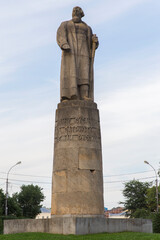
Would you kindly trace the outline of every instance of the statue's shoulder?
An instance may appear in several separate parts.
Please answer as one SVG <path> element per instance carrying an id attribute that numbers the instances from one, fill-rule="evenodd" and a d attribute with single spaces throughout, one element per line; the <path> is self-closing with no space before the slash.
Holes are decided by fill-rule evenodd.
<path id="1" fill-rule="evenodd" d="M 68 20 L 63 22 L 62 21 L 61 26 L 66 26 L 72 24 L 73 24 L 72 20 Z"/>
<path id="2" fill-rule="evenodd" d="M 86 23 L 83 21 L 81 22 L 84 24 L 85 24 L 87 28 L 91 31 L 92 31 L 91 27 Z"/>

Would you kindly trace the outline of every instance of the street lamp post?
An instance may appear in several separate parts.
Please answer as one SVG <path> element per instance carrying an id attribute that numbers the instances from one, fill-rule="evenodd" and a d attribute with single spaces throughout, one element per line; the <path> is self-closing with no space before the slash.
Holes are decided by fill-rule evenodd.
<path id="1" fill-rule="evenodd" d="M 144 163 L 150 165 L 153 170 L 154 170 L 156 178 L 156 200 L 157 212 L 157 214 L 159 210 L 158 207 L 158 179 L 157 174 L 155 169 L 149 162 L 145 160 Z"/>
<path id="2" fill-rule="evenodd" d="M 21 164 L 21 161 L 18 162 L 10 168 L 7 174 L 6 183 L 6 192 L 5 205 L 5 216 L 9 215 L 8 214 L 8 204 L 7 206 L 8 202 L 8 177 L 10 172 L 12 168 L 19 164 Z"/>

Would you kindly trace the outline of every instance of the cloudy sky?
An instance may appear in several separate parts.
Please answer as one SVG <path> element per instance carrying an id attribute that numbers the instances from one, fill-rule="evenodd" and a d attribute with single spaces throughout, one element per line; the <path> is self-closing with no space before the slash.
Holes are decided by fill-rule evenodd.
<path id="1" fill-rule="evenodd" d="M 95 66 L 95 100 L 100 110 L 103 156 L 104 186 L 104 194 L 105 206 L 109 208 L 119 206 L 118 202 L 123 200 L 122 192 L 124 182 L 135 178 L 144 181 L 154 181 L 154 173 L 148 165 L 144 164 L 145 159 L 157 169 L 159 168 L 160 156 L 160 35 L 159 27 L 160 19 L 160 0 L 81 0 L 77 1 L 73 0 L 0 0 L 0 160 L 0 187 L 5 190 L 5 184 L 6 174 L 10 167 L 19 161 L 23 161 L 21 165 L 16 166 L 9 174 L 9 193 L 17 192 L 22 184 L 37 184 L 42 187 L 46 198 L 43 205 L 50 207 L 51 193 L 51 181 L 53 157 L 53 140 L 55 111 L 59 98 L 59 81 L 61 52 L 56 42 L 56 31 L 61 22 L 71 18 L 72 8 L 77 5 L 81 7 L 85 13 L 84 21 L 90 25 L 99 38 L 100 45 L 96 53 Z"/>

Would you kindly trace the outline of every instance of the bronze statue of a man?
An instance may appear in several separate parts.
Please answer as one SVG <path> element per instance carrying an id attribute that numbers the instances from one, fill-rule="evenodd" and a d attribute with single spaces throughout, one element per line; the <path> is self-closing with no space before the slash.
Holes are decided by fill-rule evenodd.
<path id="1" fill-rule="evenodd" d="M 57 42 L 62 50 L 61 71 L 61 82 L 60 86 L 61 96 L 61 101 L 78 99 L 82 100 L 91 99 L 93 100 L 93 68 L 94 54 L 95 50 L 98 46 L 98 38 L 92 34 L 92 29 L 84 22 L 80 19 L 84 16 L 83 10 L 79 7 L 74 7 L 72 14 L 72 20 L 62 22 L 57 32 Z"/>

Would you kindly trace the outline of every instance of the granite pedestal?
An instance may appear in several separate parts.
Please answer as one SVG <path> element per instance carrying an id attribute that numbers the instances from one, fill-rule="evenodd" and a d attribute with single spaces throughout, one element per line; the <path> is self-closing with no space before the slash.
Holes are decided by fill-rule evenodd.
<path id="1" fill-rule="evenodd" d="M 52 186 L 52 207 L 51 212 L 52 216 L 57 216 L 72 215 L 76 216 L 81 215 L 97 215 L 101 216 L 104 212 L 103 193 L 102 159 L 101 140 L 99 115 L 99 111 L 97 109 L 97 104 L 91 101 L 77 100 L 71 100 L 58 104 L 58 108 L 56 111 L 54 149 L 53 175 Z"/>

